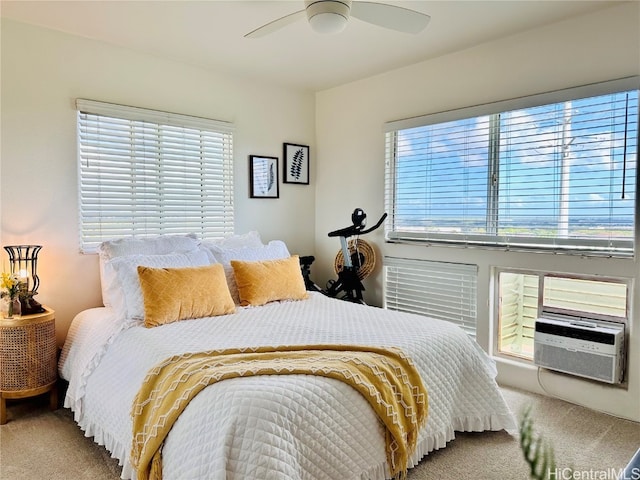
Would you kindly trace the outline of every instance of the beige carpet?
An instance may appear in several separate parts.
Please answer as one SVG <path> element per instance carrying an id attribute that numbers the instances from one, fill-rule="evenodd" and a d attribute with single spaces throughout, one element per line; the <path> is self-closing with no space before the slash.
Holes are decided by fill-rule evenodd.
<path id="1" fill-rule="evenodd" d="M 11 402 L 8 409 L 8 423 L 0 428 L 0 480 L 69 480 L 74 479 L 115 480 L 119 478 L 120 468 L 105 449 L 94 444 L 73 422 L 71 413 L 64 408 L 51 413 L 47 407 L 47 397 Z M 640 424 L 602 414 L 558 400 L 504 388 L 504 395 L 512 410 L 518 416 L 526 405 L 532 405 L 536 430 L 553 444 L 559 468 L 571 467 L 581 475 L 577 477 L 563 476 L 561 471 L 556 478 L 596 478 L 600 480 L 615 480 L 619 469 L 626 465 L 640 445 Z M 528 471 L 519 448 L 518 440 L 504 432 L 461 434 L 444 449 L 431 453 L 415 468 L 410 471 L 408 480 L 447 479 L 499 480 L 528 479 Z"/>

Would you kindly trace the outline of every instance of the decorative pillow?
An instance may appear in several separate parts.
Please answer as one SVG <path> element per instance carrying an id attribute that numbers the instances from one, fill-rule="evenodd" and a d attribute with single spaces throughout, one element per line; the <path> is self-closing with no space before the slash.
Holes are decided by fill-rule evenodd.
<path id="1" fill-rule="evenodd" d="M 229 314 L 235 312 L 235 305 L 227 287 L 223 266 L 218 264 L 208 266 L 181 268 L 154 268 L 141 266 L 137 267 L 144 303 L 144 323 L 146 327 L 153 327 L 181 320 L 215 316 Z"/>
<path id="2" fill-rule="evenodd" d="M 298 256 L 295 255 L 285 259 L 251 262 L 232 260 L 231 262 L 237 285 L 241 305 L 245 306 L 249 305 L 258 306 L 272 301 L 283 300 L 300 300 L 308 297 L 302 275 Z"/>
<path id="3" fill-rule="evenodd" d="M 117 257 L 109 261 L 109 266 L 114 270 L 116 278 L 112 283 L 109 293 L 114 302 L 112 306 L 125 321 L 130 322 L 141 321 L 144 317 L 144 310 L 142 294 L 137 268 L 139 266 L 162 268 L 177 268 L 203 266 L 212 264 L 207 254 L 202 249 L 187 253 L 174 253 L 163 255 L 132 255 Z"/>
<path id="4" fill-rule="evenodd" d="M 221 249 L 213 250 L 215 260 L 224 266 L 228 285 L 233 299 L 238 304 L 240 303 L 235 278 L 231 264 L 231 260 L 248 261 L 258 261 L 267 260 L 288 258 L 290 255 L 285 243 L 279 240 L 270 241 L 268 245 L 257 247 L 246 247 L 235 249 Z"/>
<path id="5" fill-rule="evenodd" d="M 188 234 L 186 235 L 163 235 L 144 237 L 127 237 L 106 241 L 101 243 L 98 248 L 103 302 L 104 306 L 113 306 L 115 299 L 110 294 L 109 290 L 115 278 L 115 272 L 108 263 L 113 258 L 131 255 L 162 255 L 172 253 L 183 253 L 192 251 L 198 248 L 198 240 L 195 234 Z"/>

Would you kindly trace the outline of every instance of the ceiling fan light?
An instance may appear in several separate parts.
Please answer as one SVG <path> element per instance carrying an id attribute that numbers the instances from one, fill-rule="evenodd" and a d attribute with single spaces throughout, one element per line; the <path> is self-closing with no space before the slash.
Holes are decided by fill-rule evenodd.
<path id="1" fill-rule="evenodd" d="M 309 23 L 314 31 L 321 34 L 334 34 L 343 31 L 347 25 L 350 14 L 351 0 L 307 0 L 306 12 Z"/>
<path id="2" fill-rule="evenodd" d="M 319 13 L 308 19 L 312 28 L 316 33 L 325 34 L 335 34 L 344 30 L 347 24 L 347 18 L 337 13 Z"/>

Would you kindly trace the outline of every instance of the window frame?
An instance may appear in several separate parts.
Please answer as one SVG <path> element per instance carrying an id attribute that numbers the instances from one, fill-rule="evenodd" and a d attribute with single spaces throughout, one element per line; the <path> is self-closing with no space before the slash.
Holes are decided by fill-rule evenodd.
<path id="1" fill-rule="evenodd" d="M 640 89 L 640 75 L 620 79 L 518 98 L 388 122 L 385 126 L 385 207 L 389 215 L 385 224 L 385 240 L 390 243 L 401 243 L 464 247 L 477 247 L 489 249 L 561 253 L 585 256 L 598 256 L 634 258 L 640 245 L 640 208 L 638 200 L 640 185 L 640 171 L 638 167 L 640 143 L 640 137 L 637 142 L 635 154 L 635 171 L 634 234 L 629 240 L 609 239 L 605 242 L 596 238 L 580 239 L 553 237 L 519 237 L 525 241 L 520 240 L 510 241 L 508 235 L 497 235 L 495 231 L 499 194 L 497 188 L 493 193 L 490 184 L 499 162 L 495 161 L 495 150 L 492 146 L 491 138 L 488 146 L 489 154 L 494 156 L 494 161 L 487 160 L 488 164 L 487 192 L 486 197 L 487 232 L 483 234 L 466 233 L 462 235 L 434 232 L 412 232 L 408 230 L 396 230 L 395 225 L 397 173 L 396 164 L 399 132 L 403 130 L 461 120 L 470 119 L 523 109 Z M 526 242 L 531 238 L 534 242 Z M 640 119 L 638 127 L 640 132 Z"/>
<path id="2" fill-rule="evenodd" d="M 100 242 L 123 236 L 145 236 L 163 234 L 196 234 L 202 238 L 220 238 L 234 232 L 233 181 L 233 124 L 216 120 L 77 98 L 76 103 L 77 116 L 78 234 L 81 253 L 95 253 Z"/>
<path id="3" fill-rule="evenodd" d="M 508 273 L 526 275 L 538 277 L 538 287 L 537 318 L 543 315 L 544 294 L 544 281 L 546 277 L 614 283 L 626 286 L 625 318 L 609 316 L 602 314 L 589 313 L 590 317 L 598 321 L 621 323 L 625 325 L 627 331 L 632 318 L 632 302 L 634 294 L 634 278 L 606 275 L 583 274 L 538 270 L 524 268 L 500 266 L 495 266 L 491 269 L 492 287 L 492 297 L 493 304 L 490 309 L 492 346 L 491 351 L 493 357 L 526 363 L 533 365 L 533 359 L 526 356 L 501 351 L 501 334 L 500 273 Z M 553 314 L 568 315 L 572 314 L 578 316 L 582 311 L 572 311 L 564 309 L 546 308 L 544 311 Z"/>

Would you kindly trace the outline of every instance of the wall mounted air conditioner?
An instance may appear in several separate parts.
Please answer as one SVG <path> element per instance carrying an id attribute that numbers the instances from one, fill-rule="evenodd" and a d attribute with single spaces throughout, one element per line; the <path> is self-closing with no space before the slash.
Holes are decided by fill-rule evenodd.
<path id="1" fill-rule="evenodd" d="M 600 321 L 588 318 L 550 313 L 536 320 L 534 338 L 534 364 L 545 368 L 613 384 L 622 382 L 624 370 L 624 324 Z"/>

